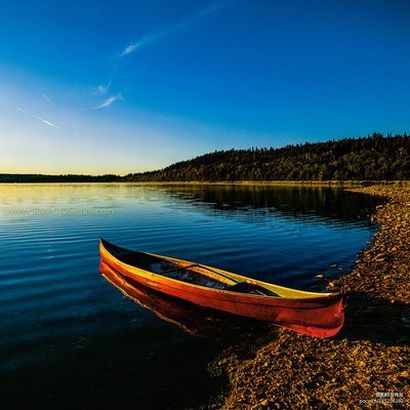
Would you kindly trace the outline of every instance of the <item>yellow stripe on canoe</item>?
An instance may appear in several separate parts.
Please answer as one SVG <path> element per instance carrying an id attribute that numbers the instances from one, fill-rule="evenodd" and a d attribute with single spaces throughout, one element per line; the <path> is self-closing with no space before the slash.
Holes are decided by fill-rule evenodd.
<path id="1" fill-rule="evenodd" d="M 243 282 L 261 286 L 276 293 L 280 297 L 292 299 L 300 299 L 323 298 L 333 297 L 337 293 L 320 293 L 297 290 L 257 280 L 217 268 L 206 265 L 193 263 L 194 262 L 151 253 L 145 253 L 175 264 L 181 267 L 187 266 L 195 264 L 196 266 L 192 269 L 204 275 L 229 285 L 233 285 L 239 282 Z M 123 262 L 112 254 L 105 248 L 104 244 L 100 241 L 100 252 L 103 259 L 108 260 L 120 266 L 131 274 L 155 281 L 155 278 L 160 278 L 181 283 L 180 280 L 167 277 Z M 203 288 L 204 286 L 184 282 L 185 285 L 196 288 Z M 219 292 L 226 292 L 226 290 L 213 289 L 207 287 L 207 289 Z"/>

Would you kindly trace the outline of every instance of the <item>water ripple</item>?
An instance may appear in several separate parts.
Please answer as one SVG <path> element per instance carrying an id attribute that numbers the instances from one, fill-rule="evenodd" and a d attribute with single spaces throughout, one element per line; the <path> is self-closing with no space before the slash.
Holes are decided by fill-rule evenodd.
<path id="1" fill-rule="evenodd" d="M 371 198 L 339 191 L 318 189 L 311 191 L 285 188 L 217 187 L 149 187 L 117 185 L 70 185 L 24 186 L 0 186 L 0 227 L 0 306 L 2 313 L 0 347 L 3 352 L 3 368 L 10 370 L 63 355 L 67 345 L 64 338 L 77 335 L 88 338 L 114 330 L 118 326 L 127 329 L 133 317 L 139 319 L 131 325 L 141 327 L 141 335 L 148 327 L 165 326 L 159 319 L 131 302 L 100 278 L 98 272 L 98 238 L 104 237 L 122 246 L 179 257 L 212 265 L 281 284 L 307 288 L 317 283 L 315 274 L 323 273 L 332 277 L 348 270 L 359 252 L 377 229 L 365 217 L 375 204 Z M 57 211 L 69 208 L 91 209 L 89 215 L 64 215 Z M 38 208 L 55 210 L 49 213 L 37 214 L 29 213 Z M 344 270 L 336 271 L 328 266 L 335 263 Z M 96 210 L 113 211 L 105 216 Z"/>

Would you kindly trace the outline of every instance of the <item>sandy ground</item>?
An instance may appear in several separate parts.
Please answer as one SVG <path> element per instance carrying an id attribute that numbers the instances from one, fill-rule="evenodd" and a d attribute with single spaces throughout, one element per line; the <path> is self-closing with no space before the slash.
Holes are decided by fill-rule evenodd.
<path id="1" fill-rule="evenodd" d="M 347 291 L 346 323 L 341 333 L 333 339 L 316 339 L 273 327 L 269 333 L 258 339 L 253 338 L 227 350 L 211 366 L 218 369 L 227 377 L 227 388 L 209 407 L 215 409 L 357 409 L 410 408 L 410 187 L 378 185 L 351 189 L 353 191 L 386 197 L 386 202 L 378 207 L 372 217 L 381 227 L 368 248 L 360 254 L 355 266 L 350 273 L 332 282 L 326 282 L 326 288 L 332 290 L 343 289 Z"/>

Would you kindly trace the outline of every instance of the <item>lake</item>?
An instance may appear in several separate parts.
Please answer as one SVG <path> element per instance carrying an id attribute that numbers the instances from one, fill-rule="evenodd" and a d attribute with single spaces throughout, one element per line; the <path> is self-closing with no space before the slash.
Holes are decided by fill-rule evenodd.
<path id="1" fill-rule="evenodd" d="M 194 407 L 205 402 L 214 383 L 207 370 L 207 364 L 216 354 L 226 333 L 227 340 L 239 326 L 235 318 L 223 317 L 166 300 L 162 303 L 155 295 L 141 295 L 147 307 L 153 302 L 167 321 L 126 297 L 99 273 L 98 239 L 102 237 L 120 246 L 192 260 L 279 284 L 304 289 L 318 289 L 322 283 L 315 275 L 322 274 L 329 280 L 349 271 L 361 250 L 376 232 L 377 226 L 369 222 L 367 216 L 380 201 L 373 197 L 320 187 L 216 186 L 183 185 L 179 186 L 118 184 L 61 184 L 11 185 L 1 184 L 0 189 L 0 305 L 1 310 L 0 367 L 3 404 L 8 400 L 16 407 L 37 408 L 95 408 L 102 405 L 119 407 L 132 404 L 138 408 L 177 408 Z M 222 335 L 214 335 L 223 328 Z"/>

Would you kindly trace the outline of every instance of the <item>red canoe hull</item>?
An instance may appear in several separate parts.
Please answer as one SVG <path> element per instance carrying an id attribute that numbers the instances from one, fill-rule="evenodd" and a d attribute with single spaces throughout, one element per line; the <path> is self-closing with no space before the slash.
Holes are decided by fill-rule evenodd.
<path id="1" fill-rule="evenodd" d="M 168 295 L 190 302 L 197 305 L 222 311 L 254 319 L 272 322 L 276 325 L 290 329 L 303 334 L 319 337 L 331 337 L 337 334 L 344 324 L 344 301 L 342 295 L 337 294 L 327 297 L 319 297 L 315 298 L 299 299 L 263 296 L 212 289 L 201 286 L 195 286 L 181 281 L 169 280 L 169 278 L 154 274 L 141 276 L 129 271 L 121 262 L 117 262 L 115 258 L 105 256 L 106 254 L 102 251 L 102 260 L 121 274 L 147 287 Z"/>

